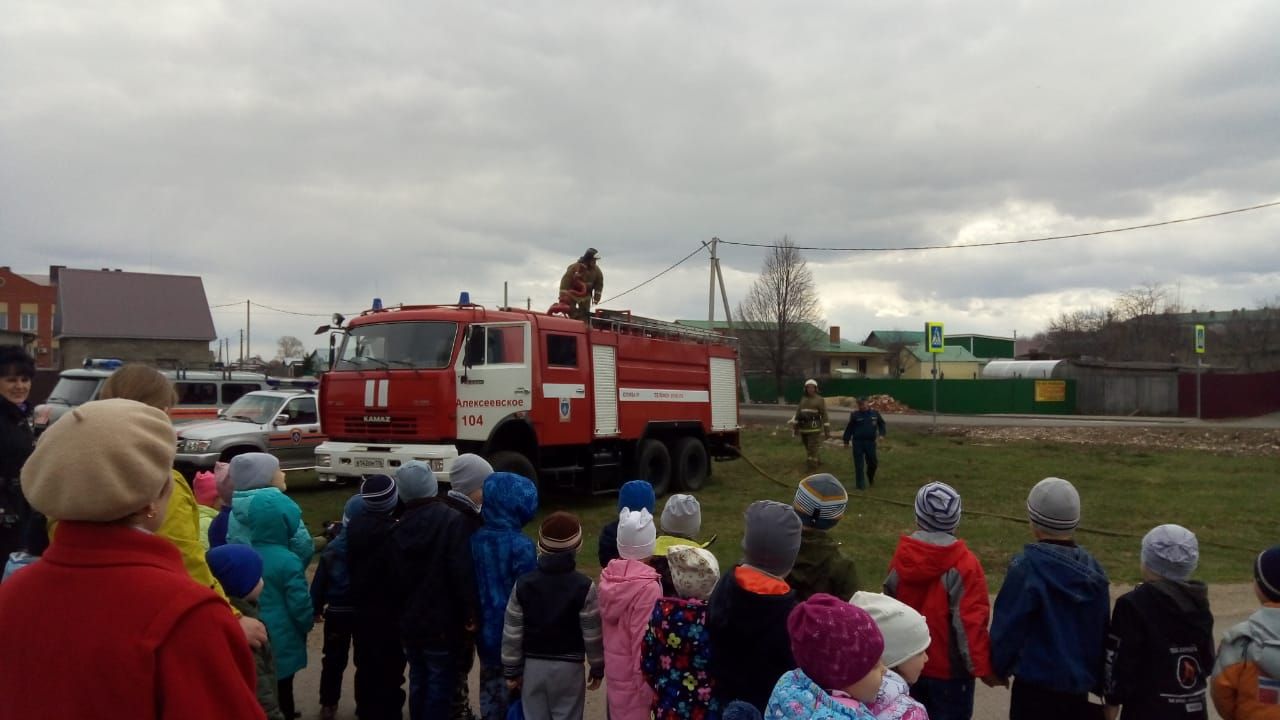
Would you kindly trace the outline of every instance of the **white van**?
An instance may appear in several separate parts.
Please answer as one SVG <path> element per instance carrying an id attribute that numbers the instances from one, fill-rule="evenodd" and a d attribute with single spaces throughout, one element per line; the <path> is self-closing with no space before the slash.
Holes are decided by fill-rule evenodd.
<path id="1" fill-rule="evenodd" d="M 279 378 L 270 378 L 263 373 L 256 372 L 221 370 L 161 370 L 174 383 L 178 398 L 177 404 L 169 413 L 175 422 L 216 418 L 218 413 L 249 392 L 268 389 L 284 384 L 296 387 L 307 387 L 307 381 Z M 86 359 L 84 368 L 63 371 L 45 403 L 36 406 L 33 416 L 34 431 L 37 435 L 72 408 L 98 398 L 103 385 L 115 370 L 124 365 L 123 361 L 115 359 Z"/>

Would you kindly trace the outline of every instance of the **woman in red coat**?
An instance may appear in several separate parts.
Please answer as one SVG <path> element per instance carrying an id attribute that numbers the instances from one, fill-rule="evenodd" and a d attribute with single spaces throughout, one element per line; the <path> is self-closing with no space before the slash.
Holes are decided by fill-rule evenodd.
<path id="1" fill-rule="evenodd" d="M 84 404 L 50 427 L 22 469 L 22 490 L 33 507 L 61 523 L 51 545 L 40 561 L 0 584 L 0 657 L 5 659 L 0 678 L 0 718 L 179 718 L 192 720 L 264 717 L 255 697 L 255 665 L 240 627 L 216 593 L 192 581 L 175 546 L 153 534 L 161 526 L 172 486 L 170 471 L 175 452 L 175 434 L 165 413 L 132 400 L 114 399 Z"/>

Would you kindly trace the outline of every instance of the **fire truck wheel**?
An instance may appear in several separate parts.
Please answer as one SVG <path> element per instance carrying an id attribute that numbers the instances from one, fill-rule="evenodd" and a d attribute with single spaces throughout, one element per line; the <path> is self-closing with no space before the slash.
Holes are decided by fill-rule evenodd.
<path id="1" fill-rule="evenodd" d="M 495 472 L 510 472 L 528 478 L 537 486 L 538 482 L 535 468 L 530 460 L 524 455 L 515 451 L 499 451 L 492 454 L 489 460 Z"/>
<path id="2" fill-rule="evenodd" d="M 701 491 L 707 482 L 710 468 L 708 455 L 706 449 L 701 440 L 695 437 L 682 437 L 675 442 L 672 450 L 674 473 L 674 481 L 678 489 L 694 492 Z"/>
<path id="3" fill-rule="evenodd" d="M 658 440 L 650 438 L 640 442 L 635 464 L 636 478 L 647 480 L 653 487 L 656 496 L 662 496 L 668 492 L 671 482 L 671 472 L 672 466 L 670 454 L 665 444 Z"/>

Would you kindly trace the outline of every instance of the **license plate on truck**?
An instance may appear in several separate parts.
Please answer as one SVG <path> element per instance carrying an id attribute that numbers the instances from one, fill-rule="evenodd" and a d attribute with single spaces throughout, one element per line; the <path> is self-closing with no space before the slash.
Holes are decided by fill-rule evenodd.
<path id="1" fill-rule="evenodd" d="M 380 468 L 384 467 L 384 461 L 380 459 L 357 458 L 354 463 L 356 467 L 363 468 Z"/>

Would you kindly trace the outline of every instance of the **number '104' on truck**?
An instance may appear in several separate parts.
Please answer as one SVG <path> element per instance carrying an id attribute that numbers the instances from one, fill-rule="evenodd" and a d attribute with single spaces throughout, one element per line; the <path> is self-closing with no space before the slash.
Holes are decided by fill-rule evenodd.
<path id="1" fill-rule="evenodd" d="M 365 311 L 338 330 L 343 336 L 332 370 L 322 376 L 320 393 L 321 419 L 329 439 L 316 449 L 316 467 L 322 481 L 338 481 L 372 473 L 391 473 L 408 460 L 424 460 L 446 483 L 453 460 L 461 453 L 479 453 L 498 470 L 524 474 L 542 487 L 605 493 L 632 479 L 649 479 L 659 494 L 673 487 L 693 491 L 701 488 L 711 473 L 711 460 L 738 457 L 737 342 L 713 332 L 602 309 L 585 321 L 517 309 L 490 309 L 463 301 L 456 305 L 403 306 Z"/>

